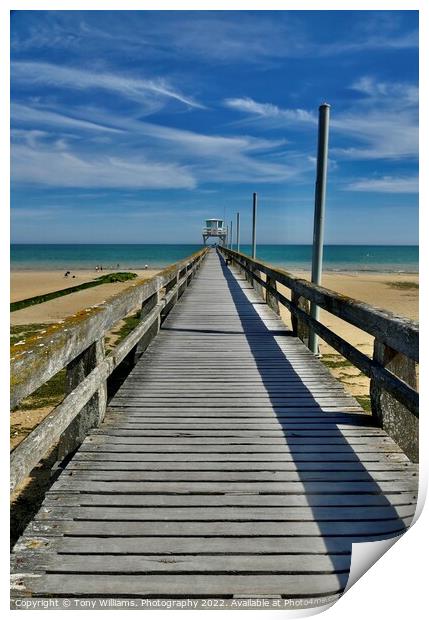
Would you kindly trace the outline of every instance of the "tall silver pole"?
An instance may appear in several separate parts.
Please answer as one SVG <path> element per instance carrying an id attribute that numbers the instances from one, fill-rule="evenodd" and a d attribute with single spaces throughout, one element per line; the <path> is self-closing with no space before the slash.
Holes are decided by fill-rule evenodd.
<path id="1" fill-rule="evenodd" d="M 323 245 L 327 175 L 328 153 L 328 145 L 330 105 L 324 102 L 319 108 L 318 146 L 317 157 L 317 171 L 315 191 L 314 227 L 313 236 L 312 271 L 311 281 L 316 284 L 320 285 L 322 277 Z M 309 348 L 314 354 L 318 354 L 318 337 L 313 330 L 310 329 L 309 336 Z M 312 302 L 310 308 L 310 317 L 319 320 L 320 308 Z"/>
<path id="2" fill-rule="evenodd" d="M 231 219 L 230 226 L 230 248 L 232 251 L 233 247 L 233 222 Z"/>
<path id="3" fill-rule="evenodd" d="M 239 252 L 240 252 L 240 214 L 241 213 L 237 212 L 236 232 L 236 251 Z"/>
<path id="4" fill-rule="evenodd" d="M 252 258 L 255 259 L 256 257 L 256 228 L 257 206 L 257 194 L 255 191 L 253 194 L 253 211 L 252 232 Z"/>
<path id="5" fill-rule="evenodd" d="M 225 237 L 224 241 L 222 245 L 225 247 L 228 247 L 229 239 L 229 228 L 230 227 L 226 226 L 226 239 Z"/>

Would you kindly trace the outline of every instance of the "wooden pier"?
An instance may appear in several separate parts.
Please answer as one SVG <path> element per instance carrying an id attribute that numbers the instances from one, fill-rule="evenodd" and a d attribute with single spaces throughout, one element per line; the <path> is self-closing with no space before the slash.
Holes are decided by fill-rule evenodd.
<path id="1" fill-rule="evenodd" d="M 383 428 L 379 418 L 367 414 L 302 342 L 303 307 L 298 297 L 305 292 L 299 280 L 292 292 L 295 332 L 289 331 L 275 311 L 280 295 L 276 292 L 272 268 L 263 280 L 263 265 L 224 248 L 222 253 L 205 250 L 173 270 L 162 272 L 153 286 L 140 295 L 143 325 L 138 334 L 130 335 L 116 361 L 97 357 L 78 386 L 76 381 L 58 413 L 12 457 L 12 478 L 17 484 L 41 456 L 47 445 L 71 432 L 77 411 L 92 411 L 83 441 L 48 493 L 41 508 L 16 545 L 12 557 L 12 597 L 56 597 L 217 598 L 228 601 L 243 597 L 321 598 L 341 594 L 347 583 L 353 542 L 378 540 L 402 534 L 413 519 L 418 488 L 417 467 Z M 77 346 L 81 357 L 96 340 L 94 324 L 98 321 L 98 341 L 109 324 L 103 307 L 88 322 L 71 328 L 82 338 L 61 344 L 58 364 L 39 365 L 36 379 L 17 356 L 17 401 L 63 366 L 72 366 Z M 374 408 L 388 392 L 397 395 L 414 425 L 416 400 L 409 383 L 389 378 L 393 374 L 376 359 L 371 365 Z M 100 413 L 105 383 L 113 367 L 132 351 L 137 363 L 104 411 Z M 415 367 L 415 325 L 403 319 L 401 327 L 407 354 Z M 400 331 L 400 318 L 385 315 L 383 321 L 391 320 L 390 340 Z M 266 301 L 258 294 L 264 287 L 268 289 Z M 54 419 L 63 421 L 54 434 Z M 140 341 L 149 331 L 153 338 Z"/>

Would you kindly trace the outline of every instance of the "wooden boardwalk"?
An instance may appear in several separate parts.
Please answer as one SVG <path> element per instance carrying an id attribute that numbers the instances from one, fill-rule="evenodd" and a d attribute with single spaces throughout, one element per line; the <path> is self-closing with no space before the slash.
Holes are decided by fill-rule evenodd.
<path id="1" fill-rule="evenodd" d="M 269 307 L 258 298 L 243 276 L 234 275 L 219 256 L 211 251 L 191 287 L 173 309 L 159 333 L 110 403 L 104 423 L 89 435 L 51 489 L 41 509 L 16 546 L 11 562 L 16 596 L 232 597 L 254 595 L 306 598 L 340 593 L 347 584 L 352 542 L 384 539 L 402 533 L 412 520 L 417 492 L 417 466 L 412 464 L 385 432 L 373 426 L 370 419 L 317 359 L 289 331 Z"/>

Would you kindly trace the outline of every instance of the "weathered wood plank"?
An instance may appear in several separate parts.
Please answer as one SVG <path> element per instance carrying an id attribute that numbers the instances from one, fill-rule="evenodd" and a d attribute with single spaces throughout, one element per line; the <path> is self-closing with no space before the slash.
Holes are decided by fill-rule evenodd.
<path id="1" fill-rule="evenodd" d="M 245 535 L 242 530 L 239 535 L 215 536 L 202 536 L 195 532 L 191 537 L 168 535 L 164 537 L 157 536 L 127 535 L 131 527 L 136 531 L 143 524 L 86 522 L 63 521 L 58 524 L 76 534 L 72 536 L 59 536 L 53 537 L 37 534 L 21 538 L 16 547 L 17 552 L 45 548 L 47 553 L 54 552 L 65 554 L 91 554 L 95 553 L 120 554 L 207 553 L 221 553 L 227 555 L 231 553 L 242 553 L 247 550 L 254 554 L 293 553 L 351 553 L 352 543 L 378 540 L 387 532 L 368 533 L 364 535 L 342 536 L 333 536 L 323 535 L 312 537 L 294 537 L 284 536 L 279 533 L 277 524 L 277 535 L 271 536 Z M 49 522 L 39 522 L 40 528 L 49 529 Z M 403 533 L 402 528 L 388 532 L 392 535 Z"/>
<path id="2" fill-rule="evenodd" d="M 352 493 L 381 493 L 414 492 L 418 490 L 417 478 L 413 481 L 408 480 L 387 482 L 305 482 L 203 482 L 192 482 L 192 491 L 188 482 L 138 482 L 90 480 L 72 478 L 68 480 L 62 477 L 51 487 L 55 491 L 65 490 L 101 493 L 107 492 L 136 494 L 137 493 L 227 493 L 235 492 L 250 493 L 296 493 L 309 494 L 327 493 L 331 494 Z"/>
<path id="3" fill-rule="evenodd" d="M 202 555 L 125 555 L 121 556 L 104 554 L 100 555 L 79 554 L 66 556 L 60 555 L 50 555 L 36 552 L 28 559 L 28 553 L 16 558 L 16 568 L 22 571 L 34 569 L 65 574 L 70 573 L 74 574 L 85 573 L 121 575 L 148 575 L 173 573 L 179 575 L 184 573 L 205 574 L 215 573 L 226 574 L 243 573 L 247 574 L 258 573 L 282 574 L 286 572 L 301 573 L 334 573 L 347 571 L 350 566 L 350 555 L 300 555 L 297 559 L 296 555 L 256 555 L 218 556 Z"/>
<path id="4" fill-rule="evenodd" d="M 281 594 L 286 593 L 290 596 L 335 593 L 341 591 L 347 583 L 347 573 L 341 573 L 333 575 L 311 575 L 311 592 L 308 591 L 307 580 L 303 581 L 301 576 L 288 574 L 278 575 L 220 575 L 216 574 L 206 575 L 191 574 L 187 575 L 147 575 L 143 578 L 135 575 L 70 575 L 65 580 L 63 575 L 48 574 L 40 575 L 20 574 L 14 581 L 16 595 L 21 597 L 23 593 L 30 591 L 36 596 L 43 596 L 47 594 L 54 596 L 92 596 L 114 595 L 119 596 L 158 596 L 189 595 L 190 592 L 203 598 L 209 596 L 254 595 Z"/>
<path id="5" fill-rule="evenodd" d="M 351 494 L 335 495 L 329 494 L 281 495 L 232 493 L 225 495 L 205 495 L 201 494 L 191 495 L 132 495 L 85 493 L 75 493 L 67 492 L 49 492 L 43 506 L 144 506 L 166 506 L 170 507 L 181 506 L 237 506 L 316 507 L 333 506 L 337 507 L 358 506 L 403 506 L 416 503 L 417 493 L 401 493 L 380 495 L 374 494 Z"/>

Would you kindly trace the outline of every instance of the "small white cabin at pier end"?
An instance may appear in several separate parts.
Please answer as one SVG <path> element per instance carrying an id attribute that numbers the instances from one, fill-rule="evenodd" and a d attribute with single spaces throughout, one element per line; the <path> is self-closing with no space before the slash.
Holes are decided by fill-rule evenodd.
<path id="1" fill-rule="evenodd" d="M 216 237 L 220 239 L 222 245 L 225 245 L 227 237 L 228 232 L 227 227 L 224 226 L 224 221 L 221 219 L 206 219 L 202 234 L 205 246 L 209 237 Z"/>

